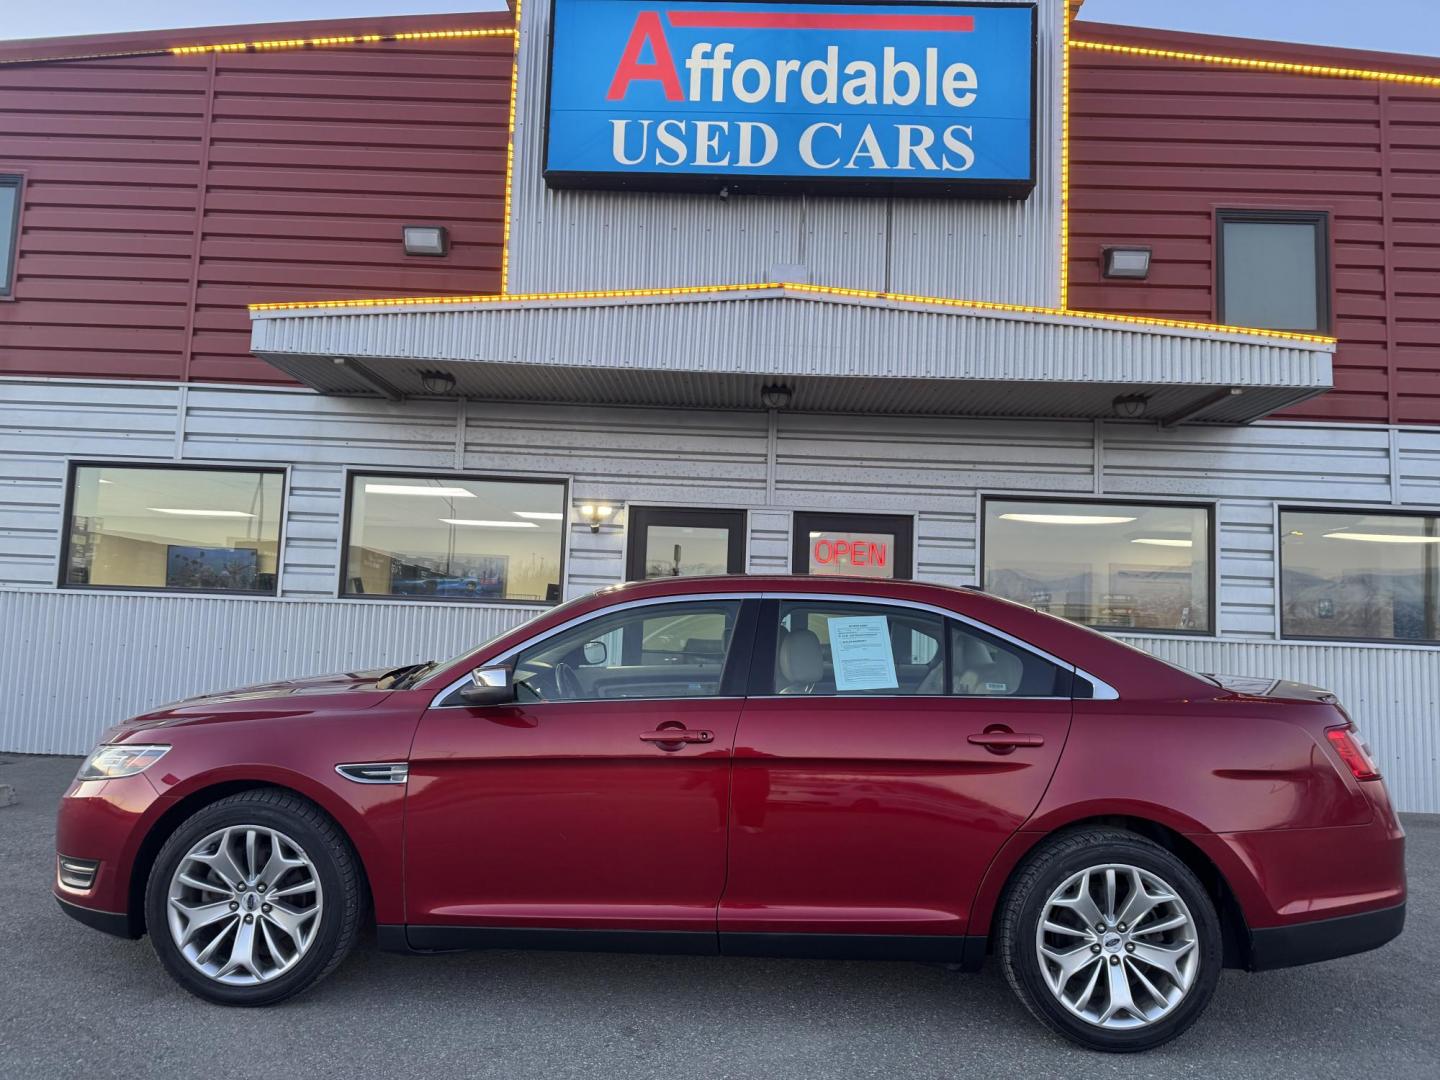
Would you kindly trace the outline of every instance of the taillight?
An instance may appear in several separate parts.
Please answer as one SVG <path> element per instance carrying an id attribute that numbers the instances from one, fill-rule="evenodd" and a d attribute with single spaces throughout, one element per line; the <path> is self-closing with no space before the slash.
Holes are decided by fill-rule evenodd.
<path id="1" fill-rule="evenodd" d="M 1380 780 L 1380 771 L 1368 748 L 1362 740 L 1353 725 L 1327 729 L 1326 735 L 1339 756 L 1357 780 Z"/>

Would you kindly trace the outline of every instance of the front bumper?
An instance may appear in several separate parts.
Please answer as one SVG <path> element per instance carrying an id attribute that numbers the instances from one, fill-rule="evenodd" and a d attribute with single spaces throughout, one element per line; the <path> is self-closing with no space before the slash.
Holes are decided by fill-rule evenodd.
<path id="1" fill-rule="evenodd" d="M 143 923 L 134 895 L 132 874 L 144 838 L 172 800 L 161 798 L 143 773 L 132 777 L 72 783 L 60 803 L 56 832 L 57 856 L 51 890 L 64 911 L 86 925 L 127 937 L 139 937 Z M 60 857 L 96 863 L 88 888 L 80 887 L 75 876 L 61 874 Z"/>
<path id="2" fill-rule="evenodd" d="M 1403 931 L 1407 906 L 1402 903 L 1385 909 L 1284 926 L 1254 929 L 1250 933 L 1249 971 L 1258 971 L 1289 967 L 1333 959 L 1378 948 L 1398 936 Z"/>
<path id="3" fill-rule="evenodd" d="M 58 895 L 56 900 L 63 912 L 87 926 L 118 937 L 129 939 L 135 939 L 141 936 L 132 925 L 129 916 L 125 913 L 109 912 L 85 907 L 71 902 Z"/>

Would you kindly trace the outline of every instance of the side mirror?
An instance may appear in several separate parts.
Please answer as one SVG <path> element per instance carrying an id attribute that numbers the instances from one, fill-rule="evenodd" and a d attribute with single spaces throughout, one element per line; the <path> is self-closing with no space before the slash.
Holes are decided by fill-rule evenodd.
<path id="1" fill-rule="evenodd" d="M 591 666 L 602 665 L 607 661 L 608 651 L 604 642 L 597 640 L 593 640 L 585 643 L 583 650 L 584 663 Z"/>
<path id="2" fill-rule="evenodd" d="M 472 673 L 472 682 L 458 690 L 458 696 L 467 706 L 484 706 L 509 703 L 516 701 L 516 689 L 512 679 L 512 669 L 507 666 L 477 668 Z"/>

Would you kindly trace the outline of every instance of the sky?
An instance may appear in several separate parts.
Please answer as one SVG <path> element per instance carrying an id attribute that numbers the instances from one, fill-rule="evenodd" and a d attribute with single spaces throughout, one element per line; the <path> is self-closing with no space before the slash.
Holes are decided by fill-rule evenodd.
<path id="1" fill-rule="evenodd" d="M 1386 51 L 1440 55 L 1440 0 L 1214 0 L 1086 0 L 1081 17 L 1091 20 L 1216 34 L 1332 45 Z M 427 0 L 207 0 L 203 5 L 191 0 L 53 0 L 49 4 L 7 0 L 0 24 L 0 38 L 27 38 L 179 27 L 370 15 L 489 10 L 504 7 L 503 0 L 472 0 L 468 3 Z"/>

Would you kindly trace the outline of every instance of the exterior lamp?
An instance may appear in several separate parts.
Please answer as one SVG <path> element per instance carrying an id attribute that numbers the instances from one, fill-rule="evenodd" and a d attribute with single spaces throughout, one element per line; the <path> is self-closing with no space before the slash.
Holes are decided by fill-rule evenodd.
<path id="1" fill-rule="evenodd" d="M 591 533 L 598 533 L 601 525 L 608 521 L 615 512 L 615 508 L 607 504 L 599 503 L 584 503 L 578 509 L 578 515 L 582 521 L 588 524 Z"/>
<path id="2" fill-rule="evenodd" d="M 447 255 L 449 250 L 448 231 L 444 226 L 418 226 L 408 225 L 403 227 L 403 236 L 404 250 L 407 255 L 430 256 L 438 257 Z"/>
<path id="3" fill-rule="evenodd" d="M 1108 279 L 1144 279 L 1148 277 L 1152 252 L 1151 247 L 1107 247 L 1102 250 L 1103 276 Z"/>
<path id="4" fill-rule="evenodd" d="M 443 395 L 448 394 L 454 390 L 456 382 L 454 376 L 446 372 L 430 371 L 421 372 L 421 383 L 426 394 L 433 395 Z"/>
<path id="5" fill-rule="evenodd" d="M 784 409 L 790 404 L 793 395 L 791 390 L 788 386 L 781 384 L 775 384 L 764 387 L 761 392 L 762 403 L 766 409 Z"/>
<path id="6" fill-rule="evenodd" d="M 1116 396 L 1111 403 L 1116 417 L 1123 419 L 1138 419 L 1144 416 L 1148 403 L 1148 395 L 1140 394 L 1129 394 Z"/>

